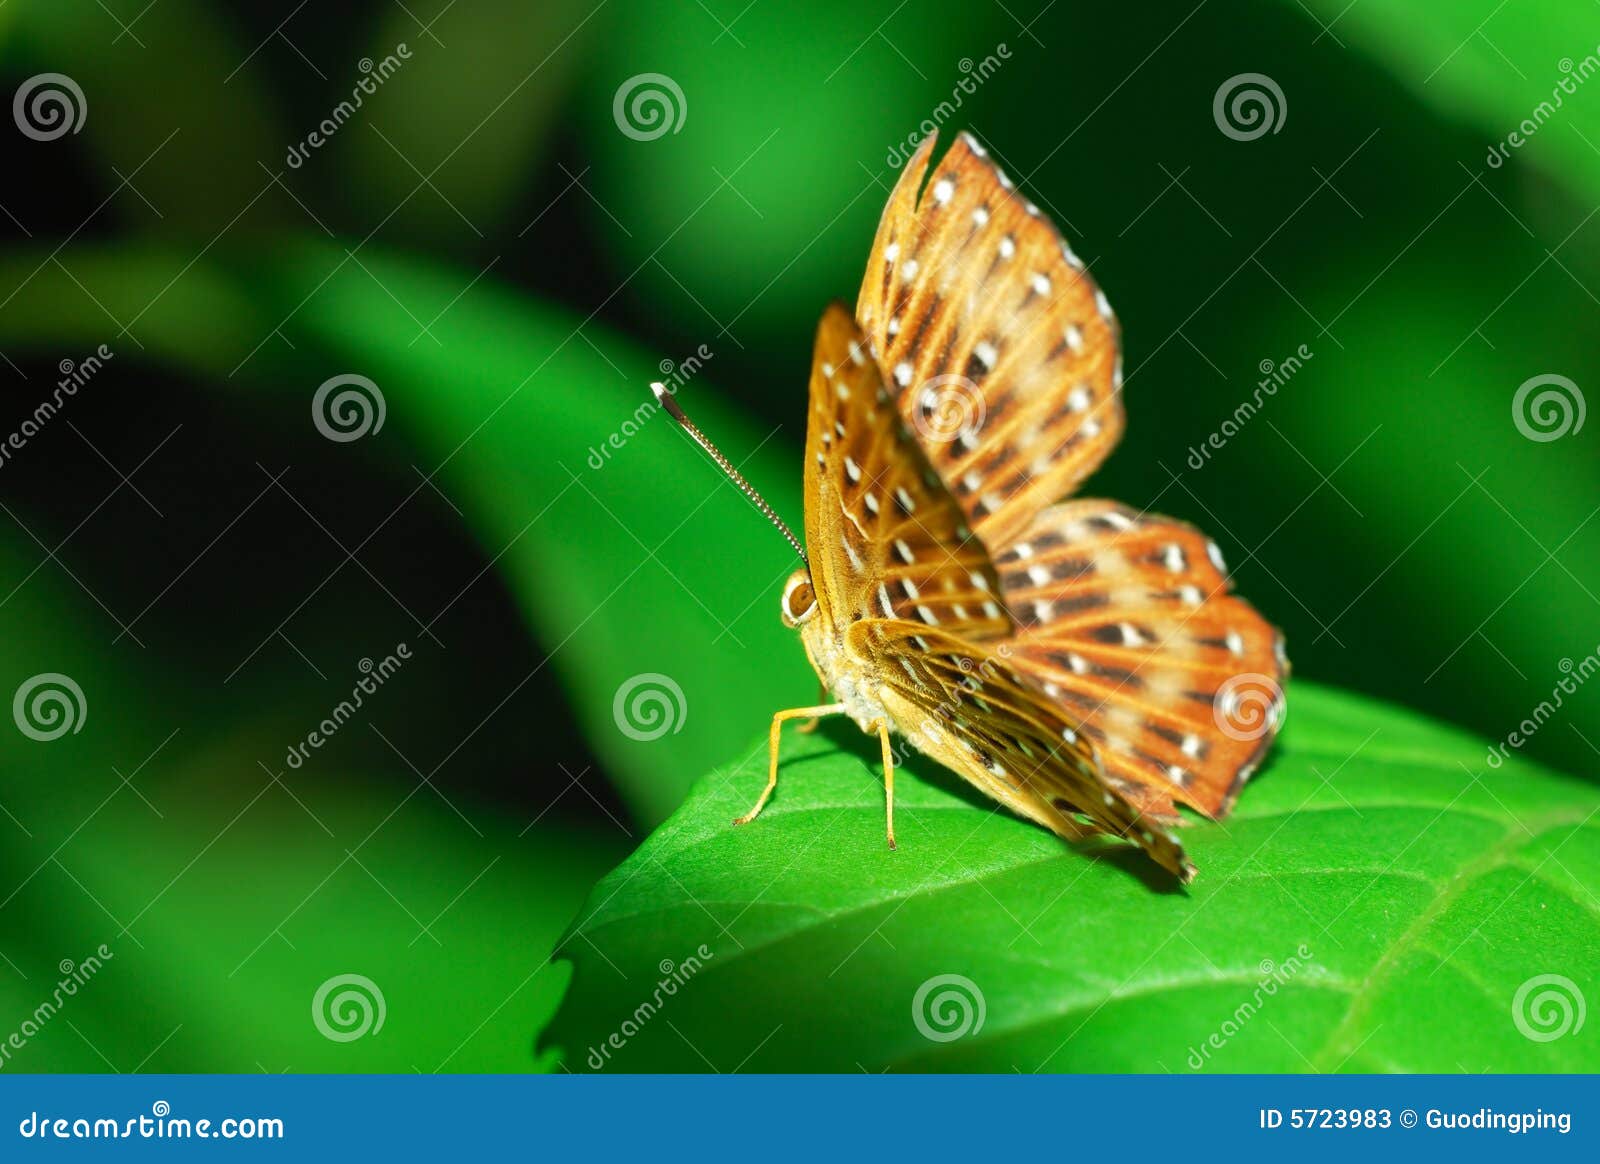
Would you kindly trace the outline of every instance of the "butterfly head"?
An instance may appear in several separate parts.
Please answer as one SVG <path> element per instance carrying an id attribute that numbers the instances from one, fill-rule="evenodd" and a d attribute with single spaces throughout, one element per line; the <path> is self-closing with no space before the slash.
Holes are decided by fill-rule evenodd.
<path id="1" fill-rule="evenodd" d="M 816 597 L 809 569 L 801 568 L 791 574 L 785 585 L 781 602 L 781 615 L 784 625 L 791 628 L 798 628 L 815 616 L 817 609 Z"/>

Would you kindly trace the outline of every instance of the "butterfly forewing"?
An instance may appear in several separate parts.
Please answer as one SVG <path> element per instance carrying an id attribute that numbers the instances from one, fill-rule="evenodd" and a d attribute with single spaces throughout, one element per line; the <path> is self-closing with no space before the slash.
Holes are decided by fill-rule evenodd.
<path id="1" fill-rule="evenodd" d="M 1211 816 L 1224 814 L 1270 742 L 1282 712 L 1282 685 L 1287 667 L 1279 634 L 1249 605 L 1233 595 L 1216 545 L 1193 527 L 1106 501 L 1078 500 L 1049 507 L 996 560 L 1005 596 L 1019 624 L 1011 659 L 1093 740 L 1109 779 L 1153 816 L 1174 818 L 1174 797 Z"/>
<path id="2" fill-rule="evenodd" d="M 824 615 L 841 628 L 860 618 L 908 618 L 980 640 L 1009 633 L 1013 625 L 999 597 L 999 585 L 989 555 L 902 422 L 886 390 L 872 346 L 844 306 L 836 304 L 827 310 L 819 327 L 812 371 L 805 474 L 806 534 L 815 589 Z"/>
<path id="3" fill-rule="evenodd" d="M 972 644 L 943 631 L 901 621 L 875 620 L 852 625 L 846 639 L 853 653 L 877 660 L 886 702 L 919 749 L 937 758 L 1004 805 L 1072 840 L 1100 832 L 1136 842 L 1164 867 L 1185 879 L 1193 872 L 1181 848 L 1162 823 L 1146 816 L 1103 776 L 1095 751 L 1070 718 L 993 645 Z"/>
<path id="4" fill-rule="evenodd" d="M 1122 433 L 1121 371 L 1115 318 L 1082 263 L 1033 204 L 1025 200 L 970 136 L 962 133 L 924 185 L 935 135 L 924 140 L 895 187 L 880 223 L 857 305 L 857 317 L 877 347 L 895 403 L 980 537 L 993 549 L 1012 540 L 1040 509 L 1068 494 L 1103 461 Z"/>

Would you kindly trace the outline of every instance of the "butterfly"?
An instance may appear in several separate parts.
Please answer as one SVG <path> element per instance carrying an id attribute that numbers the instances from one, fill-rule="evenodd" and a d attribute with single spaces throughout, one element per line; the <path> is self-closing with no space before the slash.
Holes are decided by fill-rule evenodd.
<path id="1" fill-rule="evenodd" d="M 936 134 L 924 139 L 888 198 L 854 311 L 836 302 L 820 320 L 811 372 L 804 472 L 805 546 L 658 384 L 656 398 L 788 539 L 805 564 L 787 579 L 781 598 L 781 619 L 795 629 L 830 701 L 777 712 L 771 723 L 768 783 L 740 825 L 756 818 L 777 784 L 781 724 L 843 713 L 882 744 L 889 846 L 894 842 L 892 735 L 897 734 L 1013 812 L 1073 841 L 1104 834 L 1131 841 L 1184 882 L 1195 873 L 1175 832 L 1181 803 L 1212 819 L 1225 815 L 1269 747 L 1283 716 L 1287 663 L 1281 634 L 1234 594 L 1217 545 L 1189 525 L 1110 501 L 1069 498 L 1110 452 L 1125 429 L 1119 325 L 1084 264 L 971 135 L 962 133 L 929 176 Z"/>

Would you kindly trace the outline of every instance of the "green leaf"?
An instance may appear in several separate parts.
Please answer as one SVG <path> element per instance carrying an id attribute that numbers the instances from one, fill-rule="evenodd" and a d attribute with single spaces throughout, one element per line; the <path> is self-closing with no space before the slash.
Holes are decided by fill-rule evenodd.
<path id="1" fill-rule="evenodd" d="M 0 342 L 9 352 L 89 350 L 109 334 L 102 306 L 129 322 L 145 351 L 119 350 L 118 360 L 158 359 L 239 389 L 240 404 L 275 409 L 312 433 L 310 402 L 318 384 L 333 373 L 357 371 L 376 380 L 386 400 L 387 426 L 351 453 L 383 457 L 414 482 L 417 468 L 434 474 L 512 589 L 574 703 L 579 721 L 633 813 L 651 825 L 681 802 L 693 775 L 727 754 L 783 699 L 805 696 L 813 681 L 775 609 L 791 552 L 742 497 L 670 423 L 656 423 L 646 384 L 664 374 L 658 360 L 602 328 L 484 278 L 368 248 L 355 263 L 345 250 L 303 239 L 264 250 L 218 251 L 197 262 L 178 249 L 63 248 L 59 270 L 42 252 L 15 252 L 0 264 L 0 288 L 23 288 L 0 314 Z M 780 511 L 798 520 L 800 472 L 776 429 L 762 434 L 720 402 L 708 383 L 720 367 L 713 359 L 683 384 L 694 415 Z M 615 693 L 639 673 L 666 673 L 683 693 L 673 731 L 651 740 L 618 730 Z M 748 677 L 734 688 L 723 681 L 740 670 Z M 269 390 L 252 400 L 246 387 Z"/>
<path id="2" fill-rule="evenodd" d="M 466 790 L 423 785 L 415 771 L 375 739 L 364 761 L 312 764 L 298 772 L 265 766 L 309 726 L 291 661 L 277 663 L 253 697 L 211 703 L 205 680 L 105 647 L 109 635 L 87 633 L 105 617 L 83 590 L 39 577 L 42 551 L 18 534 L 0 533 L 0 595 L 6 595 L 6 649 L 0 680 L 6 701 L 32 676 L 45 671 L 67 673 L 79 687 L 78 731 L 45 742 L 28 738 L 6 719 L 0 732 L 0 1040 L 17 1033 L 0 1054 L 0 1071 L 526 1071 L 551 1067 L 550 1055 L 535 1059 L 531 1038 L 555 1010 L 566 974 L 547 960 L 564 923 L 601 871 L 623 852 L 616 831 L 587 827 L 552 810 L 531 823 Z M 383 1000 L 382 1028 L 346 1041 L 323 1034 L 311 1006 L 324 981 L 360 973 Z M 370 708 L 369 726 L 388 733 L 445 695 L 452 669 L 420 665 Z M 353 1033 L 358 1010 L 323 1020 L 340 1035 Z M 69 976 L 93 957 L 104 962 L 90 978 Z"/>
<path id="3" fill-rule="evenodd" d="M 390 9 L 368 42 L 367 60 L 385 61 L 403 45 L 407 57 L 371 103 L 370 125 L 332 142 L 335 160 L 322 168 L 339 176 L 339 188 L 360 191 L 354 209 L 370 215 L 373 208 L 396 208 L 385 224 L 385 239 L 424 239 L 451 247 L 497 233 L 525 197 L 570 80 L 584 60 L 583 47 L 598 29 L 589 19 L 595 11 L 572 0 L 529 5 L 506 0 L 443 7 L 432 21 L 401 4 Z M 337 84 L 347 92 L 362 75 L 353 60 Z M 511 225 L 513 234 L 538 212 L 537 206 Z"/>
<path id="4" fill-rule="evenodd" d="M 1592 5 L 1578 0 L 1542 4 L 1537 21 L 1525 19 L 1496 0 L 1394 0 L 1381 4 L 1352 5 L 1345 0 L 1311 0 L 1310 5 L 1295 5 L 1332 36 L 1377 60 L 1425 103 L 1484 132 L 1483 151 L 1473 169 L 1498 168 L 1509 158 L 1523 157 L 1589 197 L 1600 189 L 1600 156 L 1593 145 L 1600 130 L 1600 89 L 1588 91 L 1599 55 Z"/>
<path id="5" fill-rule="evenodd" d="M 1524 1036 L 1512 1011 L 1519 986 L 1543 974 L 1565 979 L 1526 992 L 1523 1024 L 1538 1035 L 1561 1023 L 1549 991 L 1596 995 L 1600 905 L 1588 888 L 1600 873 L 1600 833 L 1594 788 L 1515 758 L 1489 769 L 1485 745 L 1401 711 L 1299 683 L 1275 757 L 1227 821 L 1186 830 L 1199 879 L 1179 890 L 1125 846 L 1076 849 L 1002 811 L 919 757 L 897 783 L 897 852 L 884 847 L 882 795 L 873 745 L 850 729 L 786 736 L 779 790 L 761 819 L 737 831 L 728 822 L 753 801 L 765 777 L 766 743 L 701 782 L 685 807 L 597 888 L 562 949 L 575 965 L 573 986 L 548 1035 L 573 1070 L 1405 1071 L 1592 1071 L 1600 1067 L 1600 1033 L 1592 1023 L 1545 1042 Z M 959 1030 L 960 1008 L 936 1005 L 944 975 L 966 978 L 949 988 L 982 1000 L 983 1025 L 947 1042 L 924 1036 L 914 1015 L 917 997 Z"/>

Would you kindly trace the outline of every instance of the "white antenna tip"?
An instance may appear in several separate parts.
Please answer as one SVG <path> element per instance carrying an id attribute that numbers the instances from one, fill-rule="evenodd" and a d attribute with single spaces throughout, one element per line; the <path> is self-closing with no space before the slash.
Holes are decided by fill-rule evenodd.
<path id="1" fill-rule="evenodd" d="M 662 382 L 657 381 L 650 383 L 650 387 L 657 401 L 662 401 L 667 394 L 667 390 L 665 386 Z"/>

